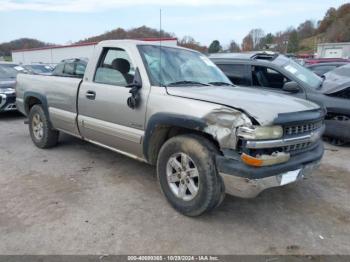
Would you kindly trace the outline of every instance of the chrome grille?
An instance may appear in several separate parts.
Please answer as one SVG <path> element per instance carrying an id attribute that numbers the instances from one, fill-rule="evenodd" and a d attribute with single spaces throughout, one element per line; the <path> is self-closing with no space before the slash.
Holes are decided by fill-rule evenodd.
<path id="1" fill-rule="evenodd" d="M 312 143 L 311 142 L 307 142 L 305 143 L 301 143 L 287 146 L 283 147 L 283 152 L 291 152 L 303 150 L 308 148 Z"/>
<path id="2" fill-rule="evenodd" d="M 322 127 L 323 123 L 322 121 L 317 121 L 319 122 L 306 123 L 294 125 L 284 127 L 284 134 L 288 136 L 291 135 L 296 135 L 310 132 Z"/>

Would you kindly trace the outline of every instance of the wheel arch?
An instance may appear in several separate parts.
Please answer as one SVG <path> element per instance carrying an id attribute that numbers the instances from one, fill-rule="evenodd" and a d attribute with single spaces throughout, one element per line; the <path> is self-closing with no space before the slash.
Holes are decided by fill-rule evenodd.
<path id="1" fill-rule="evenodd" d="M 47 100 L 46 96 L 43 95 L 39 93 L 33 92 L 25 92 L 24 97 L 24 108 L 26 115 L 28 115 L 30 111 L 31 108 L 35 105 L 40 104 L 42 107 L 47 118 L 49 118 L 48 119 L 51 126 L 51 122 L 49 113 Z"/>
<path id="2" fill-rule="evenodd" d="M 196 134 L 206 138 L 209 140 L 219 149 L 219 143 L 215 140 L 213 136 L 205 132 L 207 125 L 202 119 L 191 117 L 185 115 L 169 114 L 163 113 L 159 113 L 154 115 L 149 119 L 143 141 L 143 153 L 147 161 L 152 165 L 156 164 L 157 159 L 159 151 L 162 146 L 168 139 L 177 135 L 184 134 Z"/>

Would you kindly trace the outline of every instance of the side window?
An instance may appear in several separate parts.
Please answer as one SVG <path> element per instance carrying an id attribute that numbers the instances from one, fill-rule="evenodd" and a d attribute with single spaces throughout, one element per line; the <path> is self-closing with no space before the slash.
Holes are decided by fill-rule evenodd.
<path id="1" fill-rule="evenodd" d="M 125 86 L 128 84 L 132 83 L 134 76 L 135 70 L 128 55 L 126 51 L 122 49 L 107 49 L 109 48 L 103 50 L 95 75 L 94 82 L 112 85 L 121 86 Z"/>
<path id="2" fill-rule="evenodd" d="M 76 63 L 75 74 L 78 77 L 83 77 L 84 74 L 86 69 L 86 64 L 82 63 Z"/>
<path id="3" fill-rule="evenodd" d="M 260 66 L 252 66 L 252 75 L 253 85 L 256 86 L 272 88 L 281 89 L 283 88 L 284 84 L 290 80 L 282 74 L 274 69 L 266 67 Z"/>
<path id="4" fill-rule="evenodd" d="M 75 64 L 73 63 L 65 63 L 64 65 L 63 74 L 73 76 L 75 75 Z"/>
<path id="5" fill-rule="evenodd" d="M 218 64 L 218 66 L 225 74 L 231 81 L 232 83 L 236 85 L 251 86 L 251 82 L 247 73 L 247 69 L 246 65 L 236 64 Z"/>
<path id="6" fill-rule="evenodd" d="M 61 63 L 57 64 L 53 72 L 53 75 L 57 76 L 61 76 L 63 75 L 64 63 Z"/>

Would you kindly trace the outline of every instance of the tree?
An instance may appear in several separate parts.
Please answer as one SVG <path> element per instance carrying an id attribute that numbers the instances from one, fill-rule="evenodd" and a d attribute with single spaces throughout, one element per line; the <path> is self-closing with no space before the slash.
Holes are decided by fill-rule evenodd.
<path id="1" fill-rule="evenodd" d="M 260 40 L 260 44 L 261 48 L 269 49 L 269 46 L 274 43 L 274 37 L 272 33 L 268 33 L 267 35 Z"/>
<path id="2" fill-rule="evenodd" d="M 214 40 L 210 45 L 208 49 L 208 52 L 211 53 L 217 53 L 221 51 L 222 51 L 222 47 L 219 41 L 218 40 Z"/>
<path id="3" fill-rule="evenodd" d="M 287 30 L 283 32 L 284 31 L 277 32 L 274 37 L 274 42 L 276 45 L 276 46 L 275 50 L 282 53 L 285 53 L 287 49 L 287 44 L 289 39 L 289 35 L 290 35 L 289 29 L 287 29 Z"/>
<path id="4" fill-rule="evenodd" d="M 252 51 L 253 49 L 253 40 L 251 35 L 249 34 L 243 38 L 242 45 L 242 50 L 245 51 Z"/>
<path id="5" fill-rule="evenodd" d="M 200 45 L 200 43 L 196 42 L 193 37 L 189 36 L 184 36 L 178 43 L 178 45 L 183 47 L 199 51 L 199 52 L 206 53 L 208 50 L 209 49 L 205 46 Z"/>
<path id="6" fill-rule="evenodd" d="M 261 41 L 262 39 L 265 35 L 264 31 L 261 29 L 252 29 L 249 33 L 250 36 L 251 34 L 251 37 L 253 45 L 253 50 L 258 50 L 262 48 Z"/>
<path id="7" fill-rule="evenodd" d="M 233 40 L 232 40 L 229 45 L 228 51 L 231 52 L 239 52 L 241 51 L 239 45 Z"/>
<path id="8" fill-rule="evenodd" d="M 322 19 L 324 20 L 319 21 L 318 32 L 320 33 L 324 33 L 336 19 L 337 17 L 337 11 L 334 7 L 328 9 L 324 18 Z"/>
<path id="9" fill-rule="evenodd" d="M 299 41 L 298 32 L 295 30 L 293 30 L 289 35 L 288 43 L 287 48 L 287 52 L 290 53 L 294 53 L 298 51 L 299 49 Z"/>
<path id="10" fill-rule="evenodd" d="M 310 37 L 314 35 L 315 33 L 315 26 L 314 22 L 310 20 L 306 20 L 305 22 L 300 24 L 297 29 L 299 38 L 302 39 Z"/>

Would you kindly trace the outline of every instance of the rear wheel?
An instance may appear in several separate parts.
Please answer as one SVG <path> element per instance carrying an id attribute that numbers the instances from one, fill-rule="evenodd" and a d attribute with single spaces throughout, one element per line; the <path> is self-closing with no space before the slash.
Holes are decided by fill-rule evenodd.
<path id="1" fill-rule="evenodd" d="M 215 163 L 213 148 L 214 146 L 206 139 L 202 137 L 194 135 L 181 135 L 170 139 L 163 145 L 158 156 L 157 167 L 157 172 L 160 186 L 169 203 L 178 211 L 183 214 L 189 216 L 197 216 L 214 208 L 221 203 L 225 195 L 222 181 L 217 173 Z"/>
<path id="2" fill-rule="evenodd" d="M 50 128 L 50 125 L 47 117 L 41 105 L 34 105 L 31 109 L 28 117 L 29 119 L 29 129 L 32 141 L 37 147 L 42 148 L 49 148 L 54 146 L 57 144 L 59 136 L 59 132 Z"/>

